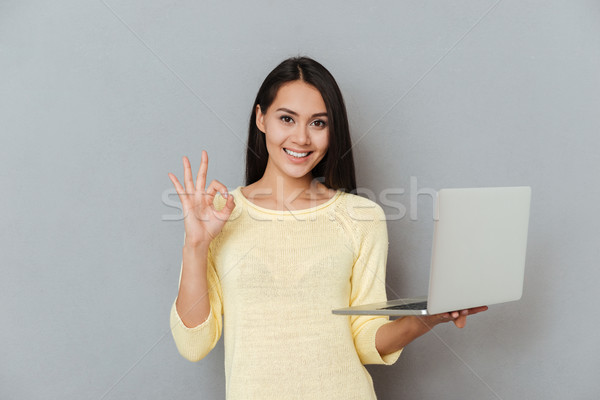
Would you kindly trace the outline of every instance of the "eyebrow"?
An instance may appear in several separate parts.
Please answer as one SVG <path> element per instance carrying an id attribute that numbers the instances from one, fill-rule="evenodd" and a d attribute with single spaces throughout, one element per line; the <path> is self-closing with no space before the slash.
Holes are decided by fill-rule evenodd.
<path id="1" fill-rule="evenodd" d="M 296 116 L 300 115 L 294 111 L 291 110 L 286 108 L 279 108 L 275 111 L 283 111 Z M 329 115 L 325 112 L 320 112 L 322 113 L 316 113 L 311 116 L 311 118 L 316 117 L 322 116 L 326 116 Z"/>

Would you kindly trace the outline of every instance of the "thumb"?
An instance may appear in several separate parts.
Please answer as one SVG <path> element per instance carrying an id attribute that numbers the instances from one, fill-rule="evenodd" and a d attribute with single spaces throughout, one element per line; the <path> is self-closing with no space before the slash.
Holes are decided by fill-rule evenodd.
<path id="1" fill-rule="evenodd" d="M 466 325 L 466 316 L 462 315 L 455 319 L 454 322 L 457 328 L 464 328 Z"/>
<path id="2" fill-rule="evenodd" d="M 233 195 L 230 193 L 228 193 L 222 196 L 226 198 L 226 201 L 222 209 L 217 212 L 222 219 L 228 219 L 235 207 L 235 203 Z"/>

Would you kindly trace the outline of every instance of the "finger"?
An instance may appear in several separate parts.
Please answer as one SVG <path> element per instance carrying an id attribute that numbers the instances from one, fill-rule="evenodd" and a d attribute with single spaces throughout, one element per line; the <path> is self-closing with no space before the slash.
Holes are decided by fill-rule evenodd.
<path id="1" fill-rule="evenodd" d="M 173 174 L 169 173 L 168 174 L 169 178 L 172 182 L 178 194 L 180 194 L 184 193 L 184 189 L 177 179 Z"/>
<path id="2" fill-rule="evenodd" d="M 468 315 L 471 315 L 488 310 L 488 308 L 487 306 L 483 306 L 481 307 L 477 307 L 466 310 L 468 311 Z"/>
<path id="3" fill-rule="evenodd" d="M 231 214 L 235 207 L 235 202 L 234 198 L 232 194 L 229 194 L 226 201 L 225 206 L 219 211 L 215 213 L 222 220 L 228 220 Z"/>
<path id="4" fill-rule="evenodd" d="M 191 164 L 189 160 L 186 156 L 183 157 L 184 161 L 184 179 L 185 189 L 186 193 L 194 193 L 193 176 L 192 178 Z"/>
<path id="5" fill-rule="evenodd" d="M 228 191 L 226 186 L 222 183 L 217 180 L 212 180 L 206 192 L 207 194 L 211 196 L 212 199 L 218 190 L 222 195 L 228 194 Z"/>
<path id="6" fill-rule="evenodd" d="M 184 209 L 186 208 L 187 200 L 186 196 L 185 195 L 185 190 L 184 188 L 178 180 L 173 174 L 169 173 L 168 175 L 174 186 Z"/>
<path id="7" fill-rule="evenodd" d="M 203 192 L 205 191 L 206 179 L 208 164 L 208 156 L 206 151 L 202 149 L 201 159 L 201 163 L 198 171 L 196 185 L 196 190 L 199 190 Z"/>

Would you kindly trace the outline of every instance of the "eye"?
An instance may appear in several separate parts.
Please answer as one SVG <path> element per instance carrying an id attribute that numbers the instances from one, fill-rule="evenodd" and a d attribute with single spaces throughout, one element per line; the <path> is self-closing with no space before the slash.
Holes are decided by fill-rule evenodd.
<path id="1" fill-rule="evenodd" d="M 293 120 L 290 116 L 284 115 L 280 117 L 280 120 L 284 122 L 285 123 L 289 123 L 293 122 Z"/>
<path id="2" fill-rule="evenodd" d="M 325 121 L 321 120 L 314 120 L 312 124 L 318 127 L 322 127 L 320 128 L 327 126 L 327 123 Z"/>

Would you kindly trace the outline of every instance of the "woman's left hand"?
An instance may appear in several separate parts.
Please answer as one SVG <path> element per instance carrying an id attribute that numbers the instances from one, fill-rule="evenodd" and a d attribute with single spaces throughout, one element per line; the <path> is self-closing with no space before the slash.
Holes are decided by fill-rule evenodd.
<path id="1" fill-rule="evenodd" d="M 487 310 L 489 308 L 486 306 L 482 306 L 473 308 L 450 312 L 438 314 L 424 316 L 420 316 L 417 318 L 421 319 L 424 324 L 431 328 L 439 323 L 443 323 L 452 321 L 459 328 L 463 328 L 466 324 L 466 320 L 468 315 L 473 315 Z"/>
<path id="2" fill-rule="evenodd" d="M 381 326 L 378 330 L 376 336 L 376 348 L 381 355 L 390 354 L 402 348 L 415 339 L 431 330 L 437 324 L 453 321 L 458 328 L 463 328 L 466 324 L 466 319 L 468 315 L 472 315 L 487 310 L 488 306 L 482 306 L 468 309 L 438 314 L 422 316 L 415 316 L 413 315 L 400 318 Z"/>

